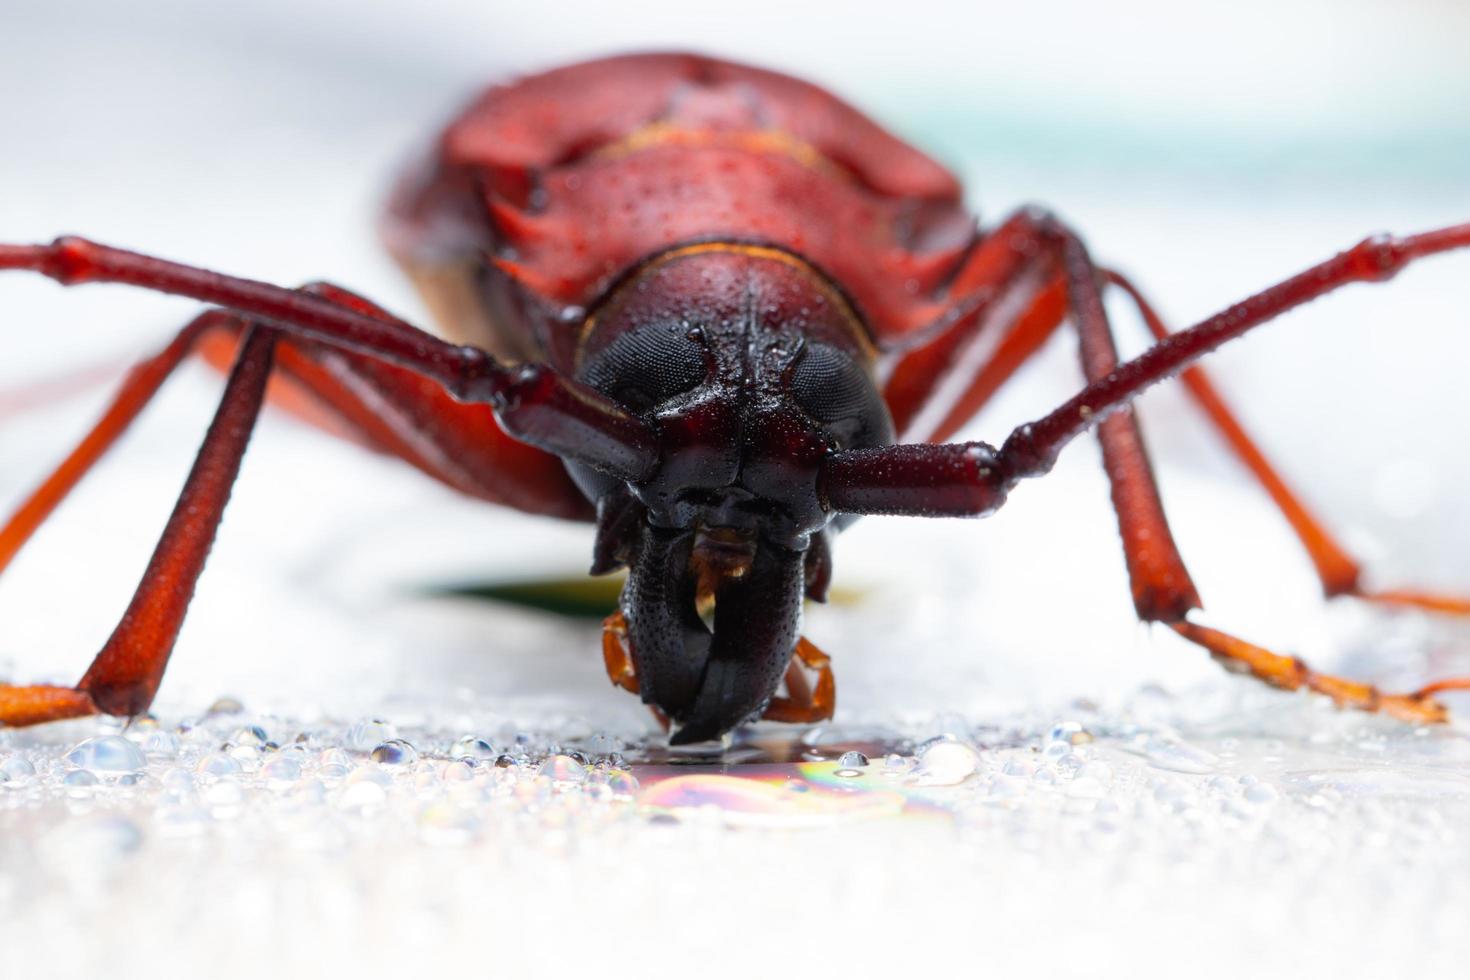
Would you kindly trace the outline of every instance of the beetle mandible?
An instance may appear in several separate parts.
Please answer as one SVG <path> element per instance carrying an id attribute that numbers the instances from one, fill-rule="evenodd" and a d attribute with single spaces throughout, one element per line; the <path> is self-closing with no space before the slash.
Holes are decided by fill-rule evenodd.
<path id="1" fill-rule="evenodd" d="M 1467 615 L 1470 601 L 1415 591 L 1371 591 L 1360 584 L 1359 565 L 1282 482 L 1193 361 L 1283 312 L 1350 283 L 1384 281 L 1414 260 L 1470 244 L 1470 224 L 1400 238 L 1374 237 L 1172 336 L 1132 282 L 1094 263 L 1080 237 L 1051 213 L 1030 208 L 982 231 L 950 172 L 821 89 L 785 75 L 691 54 L 614 57 L 558 69 L 485 91 L 442 134 L 392 194 L 384 224 L 387 245 L 423 294 L 447 340 L 416 329 L 359 296 L 323 283 L 291 291 L 68 237 L 47 245 L 0 245 L 0 268 L 37 271 L 62 283 L 121 282 L 213 304 L 131 374 L 94 431 L 0 529 L 0 569 L 132 420 L 176 366 L 194 352 L 232 363 L 218 412 L 130 607 L 77 686 L 0 686 L 0 726 L 95 714 L 138 715 L 152 704 L 272 375 L 291 381 L 309 415 L 472 496 L 529 512 L 595 522 L 592 573 L 628 569 L 618 611 L 604 625 L 604 658 L 612 682 L 641 696 L 682 744 L 716 738 L 755 717 L 802 723 L 832 716 L 836 692 L 828 657 L 799 635 L 803 601 L 826 597 L 833 534 L 860 515 L 986 516 L 1023 480 L 1044 475 L 1070 439 L 1097 428 L 1139 618 L 1167 625 L 1226 664 L 1282 688 L 1318 691 L 1340 704 L 1428 723 L 1446 718 L 1437 692 L 1470 687 L 1461 677 L 1399 695 L 1326 674 L 1190 618 L 1202 603 L 1170 533 L 1130 401 L 1148 386 L 1182 371 L 1184 385 L 1281 509 L 1314 562 L 1326 594 Z M 999 445 L 946 442 L 1062 323 L 1076 328 L 1086 386 L 1055 411 L 1014 431 Z M 1101 295 L 1110 286 L 1128 294 L 1159 343 L 1121 364 Z"/>

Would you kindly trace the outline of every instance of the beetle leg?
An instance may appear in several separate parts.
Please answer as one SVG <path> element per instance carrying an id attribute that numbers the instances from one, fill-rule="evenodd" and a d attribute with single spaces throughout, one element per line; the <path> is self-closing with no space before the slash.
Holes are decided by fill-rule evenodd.
<path id="1" fill-rule="evenodd" d="M 1470 615 L 1470 598 L 1443 595 L 1415 590 L 1371 591 L 1361 585 L 1361 565 L 1310 511 L 1269 462 L 1229 408 L 1202 367 L 1195 365 L 1184 370 L 1180 380 L 1240 461 L 1251 471 L 1281 512 L 1308 553 L 1327 597 L 1347 596 L 1387 605 L 1408 606 L 1449 614 Z M 1163 341 L 1172 335 L 1150 303 L 1127 278 L 1110 269 L 1105 276 L 1131 297 L 1156 340 Z"/>
<path id="2" fill-rule="evenodd" d="M 914 337 L 904 338 L 908 345 L 885 380 L 883 392 L 899 436 L 906 441 L 940 441 L 948 438 L 976 413 L 1002 383 L 1051 336 L 1066 315 L 1066 285 L 1057 272 L 1057 249 L 1045 230 L 1043 214 L 1028 208 L 1005 220 L 974 246 L 946 291 L 955 300 L 950 312 Z"/>
<path id="3" fill-rule="evenodd" d="M 785 676 L 786 695 L 773 697 L 762 715 L 767 720 L 788 723 L 807 724 L 830 719 L 835 711 L 835 678 L 830 665 L 830 657 L 802 636 L 798 640 Z M 815 681 L 807 675 L 815 674 Z"/>
<path id="4" fill-rule="evenodd" d="M 451 344 L 398 320 L 323 296 L 218 273 L 66 236 L 48 245 L 0 244 L 0 270 L 26 270 L 44 274 L 67 286 L 91 282 L 116 282 L 217 303 L 281 332 L 395 365 L 434 382 L 458 401 L 492 406 L 501 427 L 515 439 L 624 480 L 640 479 L 656 468 L 659 459 L 653 427 L 610 398 L 544 364 L 504 365 L 479 348 Z"/>
<path id="5" fill-rule="evenodd" d="M 1080 336 L 1087 387 L 1051 414 L 1015 430 L 999 451 L 982 443 L 898 446 L 833 454 L 823 469 L 821 488 L 832 509 L 846 512 L 954 516 L 986 513 L 999 507 L 1018 480 L 1045 474 L 1066 442 L 1097 424 L 1127 560 L 1135 607 L 1141 620 L 1162 622 L 1227 665 L 1285 689 L 1305 688 L 1332 697 L 1337 704 L 1423 722 L 1442 721 L 1448 715 L 1433 695 L 1446 690 L 1470 689 L 1470 678 L 1447 679 L 1406 695 L 1386 695 L 1372 686 L 1318 673 L 1297 659 L 1283 656 L 1185 618 L 1202 604 L 1169 530 L 1141 435 L 1127 403 L 1148 386 L 1184 368 L 1210 350 L 1293 307 L 1351 282 L 1385 280 L 1414 259 L 1470 245 L 1470 224 L 1401 239 L 1372 239 L 1156 345 L 1140 357 L 1120 366 L 1100 294 L 1099 276 L 1079 238 L 1056 222 L 1050 230 L 1061 245 L 1071 311 Z M 1444 609 L 1447 601 L 1414 593 L 1389 593 L 1383 601 L 1404 602 L 1406 594 L 1424 600 L 1415 604 Z"/>
<path id="6" fill-rule="evenodd" d="M 274 330 L 257 328 L 248 333 L 216 413 L 176 505 L 127 611 L 71 695 L 55 687 L 0 687 L 0 724 L 19 725 L 98 712 L 130 716 L 146 711 L 155 694 L 212 542 L 263 400 L 277 338 Z"/>
<path id="7" fill-rule="evenodd" d="M 557 458 L 508 437 L 498 426 L 487 406 L 459 404 L 437 386 L 399 367 L 303 341 L 282 340 L 278 341 L 274 373 L 268 388 L 270 402 L 331 433 L 404 460 L 439 481 L 469 495 L 538 513 L 577 518 L 587 517 L 589 507 Z M 140 414 L 174 370 L 195 350 L 221 369 L 228 370 L 247 325 L 245 318 L 219 310 L 197 316 L 159 353 L 134 367 L 93 429 L 0 527 L 0 571 Z M 388 314 L 343 289 L 314 283 L 305 290 L 386 319 Z"/>
<path id="8" fill-rule="evenodd" d="M 603 622 L 603 648 L 604 662 L 609 678 L 615 686 L 635 695 L 640 694 L 640 686 L 627 638 L 627 620 L 620 609 L 609 616 Z M 655 705 L 648 704 L 650 712 L 666 733 L 671 727 L 670 718 Z"/>

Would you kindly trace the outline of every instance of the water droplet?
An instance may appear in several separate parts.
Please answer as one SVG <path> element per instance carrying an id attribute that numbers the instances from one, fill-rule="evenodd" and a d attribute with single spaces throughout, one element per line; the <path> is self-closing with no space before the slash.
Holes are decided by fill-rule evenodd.
<path id="1" fill-rule="evenodd" d="M 196 767 L 196 772 L 202 775 L 217 778 L 236 775 L 244 771 L 239 761 L 227 754 L 217 752 L 203 758 Z"/>
<path id="2" fill-rule="evenodd" d="M 338 805 L 345 809 L 373 809 L 383 806 L 387 798 L 386 790 L 379 784 L 370 780 L 349 782 L 338 798 Z"/>
<path id="3" fill-rule="evenodd" d="M 586 740 L 585 745 L 588 752 L 594 756 L 606 756 L 619 751 L 625 746 L 622 740 L 612 735 L 605 733 L 596 733 Z"/>
<path id="4" fill-rule="evenodd" d="M 380 720 L 366 720 L 354 724 L 348 729 L 344 742 L 347 748 L 352 751 L 366 753 L 370 752 L 377 746 L 396 737 L 396 730 L 390 723 Z"/>
<path id="5" fill-rule="evenodd" d="M 415 748 L 407 741 L 400 739 L 390 739 L 375 747 L 370 754 L 373 761 L 384 765 L 403 766 L 410 765 L 417 761 L 418 754 Z"/>
<path id="6" fill-rule="evenodd" d="M 839 767 L 847 769 L 860 769 L 869 766 L 869 758 L 861 752 L 857 751 L 847 751 L 838 760 Z"/>
<path id="7" fill-rule="evenodd" d="M 318 759 L 320 766 L 338 766 L 346 768 L 352 766 L 352 759 L 343 749 L 334 747 L 323 751 Z"/>
<path id="8" fill-rule="evenodd" d="M 65 758 L 68 763 L 79 768 L 97 772 L 116 773 L 137 771 L 146 767 L 146 760 L 139 748 L 130 741 L 120 736 L 101 736 L 84 740 L 67 753 Z"/>
<path id="9" fill-rule="evenodd" d="M 240 728 L 231 736 L 230 741 L 237 745 L 262 746 L 269 740 L 266 731 L 257 724 Z"/>
<path id="10" fill-rule="evenodd" d="M 5 759 L 0 765 L 0 782 L 15 783 L 20 783 L 28 780 L 35 775 L 35 768 L 29 761 L 18 756 L 12 756 Z"/>
<path id="11" fill-rule="evenodd" d="M 634 797 L 639 789 L 639 782 L 630 772 L 619 770 L 612 770 L 607 773 L 606 779 L 607 785 L 615 798 L 628 799 Z"/>
<path id="12" fill-rule="evenodd" d="M 1105 788 L 1102 782 L 1089 776 L 1080 775 L 1067 786 L 1067 794 L 1074 798 L 1100 800 L 1105 794 Z"/>
<path id="13" fill-rule="evenodd" d="M 195 786 L 193 776 L 189 771 L 182 768 L 172 768 L 163 773 L 160 779 L 160 783 L 166 793 L 176 796 L 185 796 L 193 793 Z"/>
<path id="14" fill-rule="evenodd" d="M 472 813 L 446 802 L 439 802 L 425 806 L 418 814 L 418 825 L 420 834 L 425 843 L 435 846 L 461 846 L 472 842 L 478 829 L 478 822 Z"/>
<path id="15" fill-rule="evenodd" d="M 916 774 L 922 785 L 954 785 L 963 781 L 976 771 L 979 761 L 978 753 L 971 747 L 961 742 L 943 739 L 931 743 L 920 752 Z"/>
<path id="16" fill-rule="evenodd" d="M 538 771 L 538 775 L 549 777 L 557 786 L 568 786 L 583 783 L 586 778 L 586 767 L 570 755 L 554 755 L 542 763 Z"/>
<path id="17" fill-rule="evenodd" d="M 226 696 L 218 699 L 207 709 L 206 716 L 231 715 L 242 713 L 244 709 L 243 704 L 236 698 Z"/>
<path id="18" fill-rule="evenodd" d="M 218 780 L 204 791 L 203 800 L 217 816 L 232 816 L 238 811 L 244 799 L 244 789 L 234 778 L 224 778 Z"/>
<path id="19" fill-rule="evenodd" d="M 269 761 L 261 770 L 261 776 L 272 789 L 284 789 L 289 787 L 299 780 L 302 770 L 299 763 L 290 758 L 280 757 Z"/>
<path id="20" fill-rule="evenodd" d="M 464 758 L 482 761 L 494 758 L 495 752 L 492 743 L 483 738 L 475 736 L 464 736 L 456 742 L 450 754 L 452 758 Z"/>
<path id="21" fill-rule="evenodd" d="M 1128 742 L 1125 747 L 1127 751 L 1146 758 L 1155 768 L 1168 771 L 1200 775 L 1216 772 L 1220 761 L 1214 754 L 1186 743 L 1176 737 L 1164 734 L 1150 733 L 1137 736 Z"/>
<path id="22" fill-rule="evenodd" d="M 1252 803 L 1260 805 L 1274 803 L 1279 797 L 1277 790 L 1269 784 L 1263 783 L 1257 783 L 1246 788 L 1243 794 L 1244 799 Z"/>
<path id="23" fill-rule="evenodd" d="M 1061 721 L 1054 725 L 1050 730 L 1047 737 L 1048 742 L 1062 742 L 1074 746 L 1088 743 L 1093 740 L 1092 734 L 1084 729 L 1080 723 L 1075 721 Z"/>
<path id="24" fill-rule="evenodd" d="M 147 755 L 164 758 L 172 758 L 178 754 L 180 747 L 180 738 L 172 732 L 160 731 L 151 732 L 144 741 L 143 750 Z"/>
<path id="25" fill-rule="evenodd" d="M 446 765 L 443 771 L 443 777 L 446 782 L 455 783 L 465 783 L 473 780 L 475 775 L 474 769 L 469 759 L 459 759 Z"/>

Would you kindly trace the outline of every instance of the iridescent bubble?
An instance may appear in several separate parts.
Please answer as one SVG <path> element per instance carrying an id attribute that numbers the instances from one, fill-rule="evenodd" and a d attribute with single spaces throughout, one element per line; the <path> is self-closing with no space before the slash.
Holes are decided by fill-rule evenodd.
<path id="1" fill-rule="evenodd" d="M 636 795 L 639 790 L 639 782 L 631 773 L 623 770 L 610 770 L 606 776 L 606 783 L 615 798 L 630 798 Z"/>
<path id="2" fill-rule="evenodd" d="M 854 792 L 810 787 L 804 792 L 794 792 L 788 787 L 753 779 L 713 774 L 700 774 L 666 779 L 644 789 L 639 796 L 639 803 L 649 807 L 692 816 L 715 809 L 726 824 L 734 825 L 776 827 L 824 826 L 843 821 L 896 815 L 904 808 L 903 796 L 892 792 Z"/>
<path id="3" fill-rule="evenodd" d="M 88 738 L 66 753 L 65 760 L 73 766 L 95 772 L 114 773 L 139 771 L 146 766 L 146 760 L 141 750 L 126 738 L 114 735 Z"/>
<path id="4" fill-rule="evenodd" d="M 586 768 L 581 762 L 569 755 L 554 755 L 545 760 L 541 765 L 538 774 L 546 777 L 559 786 L 568 786 L 583 783 L 586 779 Z"/>

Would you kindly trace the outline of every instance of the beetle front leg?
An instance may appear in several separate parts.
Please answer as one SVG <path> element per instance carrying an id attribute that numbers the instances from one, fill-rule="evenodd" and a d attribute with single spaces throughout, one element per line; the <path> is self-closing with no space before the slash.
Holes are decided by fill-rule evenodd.
<path id="1" fill-rule="evenodd" d="M 762 719 L 784 723 L 809 724 L 830 719 L 835 713 L 835 679 L 830 663 L 830 657 L 802 636 L 798 641 L 784 679 L 786 694 L 774 696 L 762 715 Z"/>
<path id="2" fill-rule="evenodd" d="M 146 711 L 154 698 L 215 535 L 263 400 L 273 360 L 276 332 L 256 327 L 247 334 L 216 413 L 182 491 L 132 601 L 114 631 L 74 690 L 45 686 L 0 686 L 0 725 L 18 726 L 96 713 L 132 716 Z"/>

